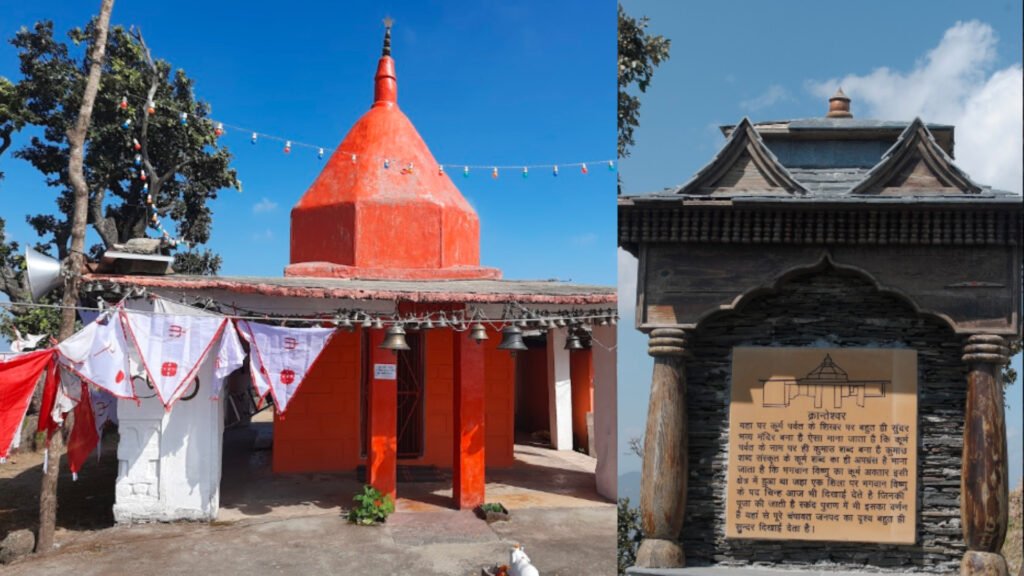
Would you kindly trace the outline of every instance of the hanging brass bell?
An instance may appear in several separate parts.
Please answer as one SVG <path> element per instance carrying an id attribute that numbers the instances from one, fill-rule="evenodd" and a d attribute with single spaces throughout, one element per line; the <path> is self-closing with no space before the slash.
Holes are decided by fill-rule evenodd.
<path id="1" fill-rule="evenodd" d="M 474 340 L 478 344 L 483 341 L 489 339 L 487 335 L 486 329 L 479 321 L 471 326 L 470 331 L 470 338 Z"/>
<path id="2" fill-rule="evenodd" d="M 509 350 L 513 352 L 518 351 L 527 350 L 528 348 L 523 341 L 522 330 L 515 325 L 509 324 L 502 329 L 502 339 L 497 348 L 503 350 Z"/>
<path id="3" fill-rule="evenodd" d="M 406 332 L 402 326 L 395 324 L 388 328 L 386 334 L 385 338 L 378 348 L 391 350 L 396 353 L 400 350 L 411 350 L 405 339 Z"/>
<path id="4" fill-rule="evenodd" d="M 579 336 L 574 332 L 570 331 L 567 337 L 565 346 L 564 347 L 565 350 L 582 350 L 585 348 L 582 344 Z"/>

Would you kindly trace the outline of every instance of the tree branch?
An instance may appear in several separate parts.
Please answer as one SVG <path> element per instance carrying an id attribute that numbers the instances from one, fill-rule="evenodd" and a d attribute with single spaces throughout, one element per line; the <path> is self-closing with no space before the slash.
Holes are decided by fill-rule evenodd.
<path id="1" fill-rule="evenodd" d="M 5 263 L 0 266 L 0 292 L 6 293 L 12 303 L 19 303 L 29 301 L 29 295 L 22 283 L 18 281 L 17 275 L 12 267 Z"/>
<path id="2" fill-rule="evenodd" d="M 151 179 L 150 189 L 155 196 L 164 177 L 159 176 L 150 158 L 148 151 L 148 133 L 149 115 L 147 110 L 143 110 L 140 128 L 141 132 L 140 136 L 141 152 L 144 167 L 150 175 Z M 147 106 L 150 102 L 154 102 L 159 83 L 159 72 L 157 68 L 142 34 L 141 29 L 132 26 L 129 33 L 139 42 L 150 70 L 150 84 L 147 94 Z"/>
<path id="3" fill-rule="evenodd" d="M 104 215 L 103 210 L 103 202 L 105 198 L 105 190 L 101 187 L 97 187 L 98 191 L 89 201 L 89 210 L 92 221 L 93 227 L 107 248 L 118 242 L 119 238 L 117 232 L 115 219 Z"/>

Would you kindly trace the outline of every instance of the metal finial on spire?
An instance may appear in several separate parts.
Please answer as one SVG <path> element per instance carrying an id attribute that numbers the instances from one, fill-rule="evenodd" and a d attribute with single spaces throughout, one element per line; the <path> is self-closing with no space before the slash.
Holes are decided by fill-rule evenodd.
<path id="1" fill-rule="evenodd" d="M 850 98 L 844 92 L 840 86 L 836 92 L 829 100 L 829 110 L 825 117 L 834 118 L 851 118 L 853 117 L 850 111 Z"/>
<path id="2" fill-rule="evenodd" d="M 383 46 L 382 56 L 391 56 L 391 28 L 393 24 L 393 19 L 389 16 L 382 19 L 385 26 L 385 34 Z"/>

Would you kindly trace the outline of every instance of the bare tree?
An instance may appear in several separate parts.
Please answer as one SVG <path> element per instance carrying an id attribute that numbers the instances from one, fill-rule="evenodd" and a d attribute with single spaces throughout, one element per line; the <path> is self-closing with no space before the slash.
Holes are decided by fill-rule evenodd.
<path id="1" fill-rule="evenodd" d="M 107 42 L 107 36 L 114 0 L 102 0 L 96 31 L 96 38 L 90 58 L 88 78 L 85 87 L 77 121 L 67 134 L 70 150 L 68 168 L 68 177 L 74 193 L 74 203 L 68 273 L 63 297 L 59 341 L 71 337 L 75 326 L 76 312 L 75 308 L 82 269 L 85 263 L 85 237 L 89 205 L 89 190 L 84 171 L 84 145 L 100 83 Z M 40 522 L 39 535 L 36 550 L 38 554 L 52 550 L 56 523 L 57 501 L 57 485 L 61 452 L 64 448 L 62 435 L 58 433 L 53 435 L 47 458 L 53 457 L 53 465 L 48 466 L 42 481 L 40 500 Z"/>

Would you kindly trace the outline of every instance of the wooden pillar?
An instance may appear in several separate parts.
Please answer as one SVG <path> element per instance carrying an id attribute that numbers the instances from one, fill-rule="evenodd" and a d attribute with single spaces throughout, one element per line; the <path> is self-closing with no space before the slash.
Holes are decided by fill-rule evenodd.
<path id="1" fill-rule="evenodd" d="M 371 364 L 368 368 L 370 381 L 369 390 L 369 408 L 367 413 L 369 436 L 367 466 L 367 482 L 383 494 L 396 498 L 397 456 L 397 355 L 394 351 L 378 348 L 384 339 L 385 331 L 372 328 L 366 341 L 370 349 Z"/>
<path id="2" fill-rule="evenodd" d="M 472 508 L 485 502 L 485 401 L 484 352 L 483 345 L 471 340 L 468 331 L 453 331 L 453 364 L 454 368 L 453 415 L 454 452 L 453 457 L 453 498 L 455 506 L 459 509 Z"/>
<path id="3" fill-rule="evenodd" d="M 675 568 L 685 566 L 685 555 L 679 540 L 682 528 L 686 503 L 687 481 L 687 419 L 685 397 L 685 377 L 686 335 L 682 329 L 653 329 L 650 335 L 649 354 L 654 357 L 654 365 L 644 445 L 640 503 L 641 521 L 644 537 L 637 554 L 636 566 L 648 568 Z"/>
<path id="4" fill-rule="evenodd" d="M 961 523 L 968 550 L 961 563 L 961 576 L 1006 576 L 1008 566 L 1000 553 L 1006 535 L 1008 516 L 1008 475 L 1005 418 L 1001 382 L 1001 366 L 1008 361 L 1009 351 L 1002 337 L 990 335 L 972 335 L 967 339 L 962 360 L 968 365 L 967 396 L 962 464 L 961 499 Z"/>

